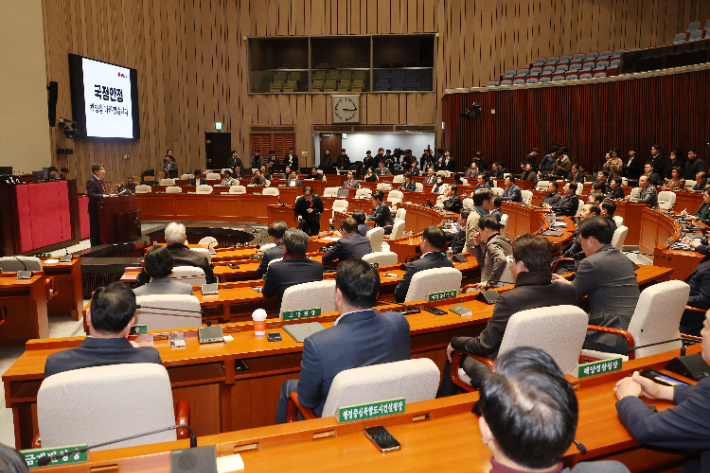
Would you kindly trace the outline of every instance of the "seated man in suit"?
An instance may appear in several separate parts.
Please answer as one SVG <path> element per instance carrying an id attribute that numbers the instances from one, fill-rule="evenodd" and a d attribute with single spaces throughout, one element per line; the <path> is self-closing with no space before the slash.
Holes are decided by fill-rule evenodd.
<path id="1" fill-rule="evenodd" d="M 285 290 L 292 286 L 303 283 L 323 280 L 323 264 L 306 257 L 309 240 L 308 235 L 299 229 L 289 229 L 284 233 L 283 242 L 283 259 L 272 263 L 267 267 L 266 278 L 262 292 L 263 296 L 267 298 L 278 296 L 278 313 Z"/>
<path id="2" fill-rule="evenodd" d="M 650 163 L 646 163 L 644 167 L 644 172 L 643 176 L 647 176 L 650 182 L 654 186 L 658 186 L 663 185 L 663 180 L 660 176 L 658 172 L 655 171 L 654 166 Z"/>
<path id="3" fill-rule="evenodd" d="M 582 248 L 579 239 L 579 232 L 578 230 L 574 232 L 574 237 L 572 243 L 562 253 L 560 257 L 563 258 L 574 258 L 580 253 L 582 253 Z M 588 203 L 583 206 L 579 216 L 579 223 L 589 218 L 596 216 L 600 216 L 601 212 L 601 209 L 599 205 L 595 203 Z"/>
<path id="4" fill-rule="evenodd" d="M 441 176 L 436 176 L 436 181 L 432 189 L 432 193 L 444 194 L 446 190 L 447 186 L 448 185 L 444 182 L 444 178 Z"/>
<path id="5" fill-rule="evenodd" d="M 704 191 L 704 190 L 707 185 L 707 176 L 705 172 L 700 172 L 695 175 L 696 182 L 697 183 L 690 188 L 694 192 L 700 192 Z"/>
<path id="6" fill-rule="evenodd" d="M 134 317 L 136 309 L 136 298 L 132 290 L 122 283 L 114 282 L 105 287 L 101 287 L 95 290 L 92 296 L 90 309 L 85 316 L 91 335 L 85 338 L 79 347 L 60 351 L 47 356 L 44 372 L 46 377 L 65 371 L 96 366 L 131 363 L 162 363 L 158 350 L 152 347 L 134 347 L 126 337 L 134 323 Z"/>
<path id="7" fill-rule="evenodd" d="M 311 168 L 311 173 L 304 179 L 311 180 L 325 180 L 325 176 L 323 174 L 319 174 L 318 172 L 318 168 L 314 166 L 314 167 Z"/>
<path id="8" fill-rule="evenodd" d="M 385 168 L 385 164 L 382 160 L 378 163 L 378 167 L 373 172 L 377 175 L 391 175 L 391 171 L 386 167 Z"/>
<path id="9" fill-rule="evenodd" d="M 459 230 L 455 235 L 451 243 L 451 251 L 455 254 L 459 254 L 463 252 L 466 245 L 467 221 L 470 215 L 471 210 L 462 210 L 457 220 L 457 223 Z"/>
<path id="10" fill-rule="evenodd" d="M 343 183 L 341 187 L 344 188 L 354 188 L 356 189 L 360 187 L 360 185 L 354 178 L 354 174 L 352 171 L 348 171 L 347 176 L 347 178 Z"/>
<path id="11" fill-rule="evenodd" d="M 268 249 L 264 253 L 260 264 L 257 269 L 257 273 L 259 277 L 263 277 L 266 272 L 270 262 L 274 260 L 283 258 L 283 237 L 289 226 L 282 220 L 276 220 L 270 224 L 267 231 L 273 242 L 276 246 Z"/>
<path id="12" fill-rule="evenodd" d="M 339 264 L 335 279 L 335 306 L 340 315 L 332 327 L 309 336 L 304 341 L 300 379 L 286 381 L 282 387 L 277 410 L 277 423 L 286 423 L 287 399 L 291 393 L 296 392 L 300 403 L 305 407 L 313 409 L 317 416 L 321 415 L 334 377 L 340 372 L 353 368 L 406 360 L 410 359 L 410 328 L 407 320 L 400 312 L 377 313 L 371 309 L 376 304 L 380 282 L 379 273 L 363 260 L 352 259 Z"/>
<path id="13" fill-rule="evenodd" d="M 196 177 L 201 174 L 201 170 L 199 169 L 195 169 L 193 177 L 189 179 L 189 186 L 205 185 L 206 183 L 205 178 L 201 177 Z"/>
<path id="14" fill-rule="evenodd" d="M 303 195 L 296 200 L 294 212 L 299 221 L 298 228 L 304 231 L 307 235 L 314 236 L 319 233 L 321 223 L 320 217 L 324 210 L 324 205 L 320 196 L 313 193 L 313 189 L 309 186 L 303 187 Z"/>
<path id="15" fill-rule="evenodd" d="M 710 225 L 710 189 L 706 189 L 703 193 L 703 201 L 695 214 L 690 214 L 685 210 L 681 211 L 681 215 L 691 220 L 693 224 L 697 225 L 699 221 L 700 222 L 707 225 Z"/>
<path id="16" fill-rule="evenodd" d="M 442 229 L 436 226 L 429 226 L 422 234 L 420 240 L 421 258 L 409 264 L 405 273 L 395 289 L 395 298 L 396 302 L 400 303 L 404 302 L 412 279 L 415 274 L 420 271 L 437 268 L 453 268 L 454 266 L 442 252 L 446 244 L 446 238 Z"/>
<path id="17" fill-rule="evenodd" d="M 473 236 L 478 232 L 479 228 L 478 223 L 481 217 L 489 214 L 495 207 L 494 201 L 496 196 L 489 189 L 479 189 L 473 195 L 473 209 L 470 213 L 466 225 L 466 242 L 465 251 L 470 251 L 471 246 L 473 245 Z"/>
<path id="18" fill-rule="evenodd" d="M 174 262 L 172 254 L 166 247 L 160 246 L 153 246 L 148 250 L 144 259 L 144 270 L 150 278 L 150 282 L 134 289 L 135 296 L 158 294 L 180 294 L 193 295 L 192 286 L 188 284 L 171 280 L 170 275 L 173 269 Z"/>
<path id="19" fill-rule="evenodd" d="M 445 210 L 456 213 L 460 213 L 463 207 L 463 203 L 460 197 L 457 192 L 459 187 L 456 185 L 451 185 L 446 189 L 445 197 L 440 206 L 442 208 Z"/>
<path id="20" fill-rule="evenodd" d="M 567 182 L 563 188 L 564 196 L 553 205 L 545 206 L 560 216 L 568 216 L 572 217 L 576 214 L 579 204 L 579 200 L 576 192 L 578 184 L 574 182 Z"/>
<path id="21" fill-rule="evenodd" d="M 401 185 L 398 189 L 400 191 L 408 191 L 412 192 L 416 190 L 416 186 L 415 182 L 411 179 L 413 173 L 409 172 L 405 172 L 403 176 L 404 180 Z"/>
<path id="22" fill-rule="evenodd" d="M 206 283 L 216 283 L 218 279 L 214 276 L 212 264 L 208 262 L 207 257 L 195 251 L 193 251 L 186 246 L 186 229 L 183 224 L 175 222 L 171 222 L 164 230 L 165 239 L 167 244 L 167 248 L 170 252 L 173 258 L 173 263 L 174 267 L 181 266 L 193 266 L 203 269 L 206 279 Z M 144 267 L 137 277 L 133 288 L 135 289 L 149 282 L 150 278 Z"/>
<path id="23" fill-rule="evenodd" d="M 537 182 L 538 178 L 537 173 L 533 170 L 533 166 L 530 162 L 526 162 L 528 163 L 525 163 L 525 168 L 521 175 L 521 180 L 526 181 L 530 181 Z"/>
<path id="24" fill-rule="evenodd" d="M 298 177 L 296 172 L 292 171 L 288 176 L 286 186 L 289 187 L 303 187 L 303 183 L 302 182 Z"/>
<path id="25" fill-rule="evenodd" d="M 509 176 L 505 178 L 505 189 L 501 198 L 504 201 L 522 203 L 522 196 L 521 189 L 515 184 L 515 180 L 513 176 Z"/>
<path id="26" fill-rule="evenodd" d="M 262 187 L 266 186 L 266 180 L 265 178 L 258 169 L 257 167 L 257 170 L 251 180 L 250 184 L 253 185 L 258 186 L 262 186 Z"/>
<path id="27" fill-rule="evenodd" d="M 553 283 L 550 267 L 553 253 L 552 243 L 544 237 L 525 234 L 515 240 L 512 247 L 514 262 L 511 270 L 515 279 L 515 288 L 500 295 L 496 302 L 493 314 L 482 333 L 477 337 L 454 337 L 447 349 L 448 361 L 445 366 L 440 396 L 455 395 L 459 390 L 450 380 L 451 357 L 454 350 L 463 350 L 471 354 L 496 359 L 509 319 L 514 313 L 530 309 L 563 305 L 577 305 L 578 298 L 575 289 L 564 284 Z M 480 388 L 481 380 L 491 372 L 486 365 L 468 356 L 462 363 L 462 367 L 471 379 L 473 388 Z"/>
<path id="28" fill-rule="evenodd" d="M 497 162 L 493 162 L 491 168 L 490 177 L 495 178 L 504 178 L 504 174 L 508 171 L 507 170 L 501 163 Z"/>
<path id="29" fill-rule="evenodd" d="M 353 258 L 360 259 L 364 256 L 372 252 L 370 241 L 366 236 L 363 236 L 358 233 L 358 224 L 354 218 L 350 217 L 345 219 L 341 222 L 340 233 L 341 237 L 336 243 L 333 248 L 326 252 L 322 258 L 322 262 L 342 261 Z"/>
<path id="30" fill-rule="evenodd" d="M 577 226 L 580 233 L 580 243 L 586 258 L 579 264 L 574 281 L 570 282 L 557 274 L 553 274 L 553 281 L 572 285 L 576 289 L 578 298 L 587 296 L 590 307 L 589 324 L 605 327 L 627 330 L 639 298 L 640 292 L 632 262 L 622 253 L 610 245 L 616 227 L 612 219 L 601 217 L 591 217 Z M 626 354 L 628 349 L 625 338 L 616 335 L 593 331 L 588 331 L 584 345 L 584 349 Z"/>
<path id="31" fill-rule="evenodd" d="M 135 193 L 136 184 L 135 183 L 133 177 L 128 177 L 127 180 L 125 187 L 126 189 L 132 193 Z"/>
<path id="32" fill-rule="evenodd" d="M 634 372 L 632 376 L 621 380 L 615 387 L 617 399 L 616 408 L 621 422 L 636 441 L 650 446 L 671 449 L 700 451 L 700 460 L 692 459 L 686 462 L 682 469 L 683 472 L 705 472 L 710 470 L 710 416 L 707 408 L 710 404 L 710 378 L 704 378 L 695 385 L 666 386 L 658 384 L 652 380 L 640 376 L 638 372 Z M 710 315 L 704 314 L 704 322 L 702 332 L 702 348 L 701 357 L 706 363 L 710 363 Z M 650 411 L 640 397 L 655 400 L 673 402 L 675 407 L 656 413 Z"/>
<path id="33" fill-rule="evenodd" d="M 690 286 L 690 291 L 687 305 L 700 309 L 710 309 L 710 260 L 700 263 L 684 281 Z M 701 312 L 689 310 L 685 310 L 680 323 L 680 332 L 684 334 L 699 336 L 702 329 L 705 318 L 705 312 Z M 706 238 L 691 240 L 687 238 L 682 241 L 688 244 L 702 254 L 708 255 L 708 239 Z"/>
<path id="34" fill-rule="evenodd" d="M 613 200 L 605 199 L 599 204 L 600 208 L 600 216 L 611 219 L 616 211 L 616 206 Z"/>
<path id="35" fill-rule="evenodd" d="M 546 196 L 543 201 L 542 204 L 543 207 L 547 206 L 551 206 L 555 204 L 562 198 L 558 191 L 558 183 L 553 180 L 548 183 Z"/>
<path id="36" fill-rule="evenodd" d="M 352 214 L 352 218 L 358 223 L 358 234 L 363 236 L 367 236 L 367 233 L 370 229 L 369 225 L 366 224 L 367 216 L 362 210 L 354 210 Z"/>
<path id="37" fill-rule="evenodd" d="M 622 177 L 616 176 L 611 178 L 609 184 L 607 188 L 606 197 L 607 199 L 620 200 L 624 199 L 625 195 L 622 185 Z"/>
<path id="38" fill-rule="evenodd" d="M 264 166 L 262 166 L 259 171 L 265 179 L 271 181 L 272 179 L 272 175 L 269 169 L 268 169 Z"/>
<path id="39" fill-rule="evenodd" d="M 427 171 L 427 175 L 424 179 L 423 183 L 426 184 L 435 184 L 437 180 L 433 167 L 429 167 Z"/>
<path id="40" fill-rule="evenodd" d="M 625 200 L 633 202 L 644 203 L 650 206 L 651 209 L 656 209 L 658 205 L 657 193 L 655 185 L 652 185 L 648 176 L 642 175 L 639 179 L 639 188 L 641 189 L 637 197 L 633 198 L 630 195 L 625 197 Z"/>
<path id="41" fill-rule="evenodd" d="M 381 191 L 376 191 L 372 193 L 370 200 L 373 207 L 374 205 L 373 211 L 370 215 L 367 220 L 374 221 L 376 227 L 381 227 L 385 229 L 385 234 L 389 234 L 392 230 L 392 226 L 394 223 L 389 206 L 383 202 L 384 193 Z"/>
<path id="42" fill-rule="evenodd" d="M 574 390 L 550 355 L 538 348 L 520 347 L 503 354 L 496 362 L 496 373 L 486 378 L 482 384 L 479 401 L 473 411 L 479 415 L 478 421 L 483 443 L 489 448 L 493 455 L 490 461 L 492 465 L 491 473 L 516 472 L 541 472 L 582 473 L 587 472 L 610 473 L 629 473 L 628 469 L 618 461 L 583 462 L 572 468 L 564 468 L 561 459 L 575 439 L 578 421 L 578 402 Z"/>

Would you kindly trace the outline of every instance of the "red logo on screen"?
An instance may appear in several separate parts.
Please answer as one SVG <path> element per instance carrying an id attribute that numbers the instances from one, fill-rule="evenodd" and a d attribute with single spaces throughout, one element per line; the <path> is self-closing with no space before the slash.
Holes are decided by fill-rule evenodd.
<path id="1" fill-rule="evenodd" d="M 118 72 L 118 77 L 123 78 L 127 78 L 127 75 L 120 72 Z"/>

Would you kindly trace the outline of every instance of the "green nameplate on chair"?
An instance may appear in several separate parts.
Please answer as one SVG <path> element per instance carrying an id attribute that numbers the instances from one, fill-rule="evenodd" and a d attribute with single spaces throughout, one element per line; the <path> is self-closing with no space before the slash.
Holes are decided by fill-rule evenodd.
<path id="1" fill-rule="evenodd" d="M 133 325 L 130 331 L 130 335 L 136 335 L 147 334 L 147 325 Z"/>
<path id="2" fill-rule="evenodd" d="M 38 467 L 38 460 L 50 454 L 57 453 L 62 454 L 72 450 L 82 448 L 87 446 L 87 444 L 48 448 L 44 448 L 20 450 L 20 453 L 23 457 L 29 469 Z M 69 456 L 61 456 L 47 465 L 48 466 L 55 466 L 88 461 L 88 452 L 85 451 L 80 453 L 76 453 Z"/>
<path id="3" fill-rule="evenodd" d="M 432 301 L 437 301 L 445 299 L 455 298 L 457 295 L 457 290 L 449 290 L 451 291 L 446 291 L 431 293 L 427 294 L 427 300 L 431 302 Z"/>
<path id="4" fill-rule="evenodd" d="M 260 254 L 253 254 L 255 255 L 250 255 L 249 259 L 252 260 L 260 260 L 264 257 Z"/>
<path id="5" fill-rule="evenodd" d="M 311 308 L 313 309 L 308 309 L 289 311 L 284 311 L 282 314 L 282 320 L 292 320 L 297 319 L 319 317 L 321 314 L 321 308 Z"/>
<path id="6" fill-rule="evenodd" d="M 263 193 L 259 192 L 254 192 L 251 194 L 256 195 L 260 195 Z"/>
<path id="7" fill-rule="evenodd" d="M 379 263 L 370 263 L 370 266 L 374 269 L 378 269 L 380 267 Z"/>
<path id="8" fill-rule="evenodd" d="M 397 398 L 388 400 L 371 402 L 355 405 L 340 407 L 335 416 L 339 423 L 343 423 L 394 414 L 404 413 L 405 409 L 405 398 Z"/>
<path id="9" fill-rule="evenodd" d="M 623 358 L 619 357 L 613 359 L 597 361 L 578 365 L 577 370 L 577 378 L 579 379 L 593 376 L 595 375 L 607 373 L 615 371 L 620 371 L 622 368 L 622 364 Z"/>
<path id="10" fill-rule="evenodd" d="M 162 194 L 166 192 L 162 191 L 156 191 L 153 193 L 158 194 Z"/>

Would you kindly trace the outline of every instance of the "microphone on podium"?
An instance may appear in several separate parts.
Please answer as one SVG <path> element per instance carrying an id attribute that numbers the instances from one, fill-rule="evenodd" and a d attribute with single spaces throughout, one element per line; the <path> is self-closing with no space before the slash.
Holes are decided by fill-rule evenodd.
<path id="1" fill-rule="evenodd" d="M 105 442 L 80 448 L 63 453 L 56 452 L 40 458 L 38 459 L 37 463 L 39 467 L 45 466 L 58 458 L 72 455 L 100 447 L 121 442 L 172 430 L 183 428 L 189 429 L 191 433 L 190 438 L 190 448 L 195 448 L 197 445 L 197 440 L 195 432 L 190 426 L 184 425 L 174 425 L 164 428 L 149 432 L 137 434 L 132 436 Z"/>

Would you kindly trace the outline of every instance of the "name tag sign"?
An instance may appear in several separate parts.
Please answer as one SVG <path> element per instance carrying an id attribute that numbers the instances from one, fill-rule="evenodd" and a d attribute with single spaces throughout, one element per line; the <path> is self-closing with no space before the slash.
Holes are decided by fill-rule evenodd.
<path id="1" fill-rule="evenodd" d="M 405 398 L 397 398 L 395 399 L 386 400 L 341 407 L 339 408 L 335 416 L 339 423 L 343 423 L 395 414 L 404 413 L 405 409 Z"/>
<path id="2" fill-rule="evenodd" d="M 455 298 L 457 295 L 457 290 L 451 290 L 449 291 L 444 291 L 427 294 L 427 300 L 431 302 L 432 301 L 437 301 L 445 299 Z"/>
<path id="3" fill-rule="evenodd" d="M 577 372 L 577 377 L 578 379 L 590 377 L 595 375 L 607 373 L 621 370 L 623 358 L 619 357 L 614 359 L 597 361 L 578 365 Z"/>
<path id="4" fill-rule="evenodd" d="M 370 263 L 371 267 L 374 269 L 378 269 L 380 267 L 379 263 Z"/>
<path id="5" fill-rule="evenodd" d="M 87 444 L 80 444 L 80 445 L 46 448 L 20 450 L 20 453 L 23 457 L 29 469 L 38 467 L 38 460 L 51 454 L 57 453 L 60 455 L 76 449 L 82 448 L 87 446 Z M 50 462 L 47 466 L 53 466 L 84 462 L 88 462 L 88 452 L 85 451 L 80 453 L 76 453 L 66 456 L 59 456 L 54 460 Z"/>
<path id="6" fill-rule="evenodd" d="M 250 255 L 249 259 L 252 260 L 261 260 L 263 256 L 260 254 L 253 254 L 255 255 Z"/>
<path id="7" fill-rule="evenodd" d="M 321 308 L 313 308 L 311 309 L 306 309 L 290 311 L 284 311 L 282 314 L 282 320 L 290 320 L 308 318 L 319 317 L 321 314 Z"/>
<path id="8" fill-rule="evenodd" d="M 147 334 L 147 325 L 133 325 L 130 331 L 130 335 L 136 335 Z"/>

